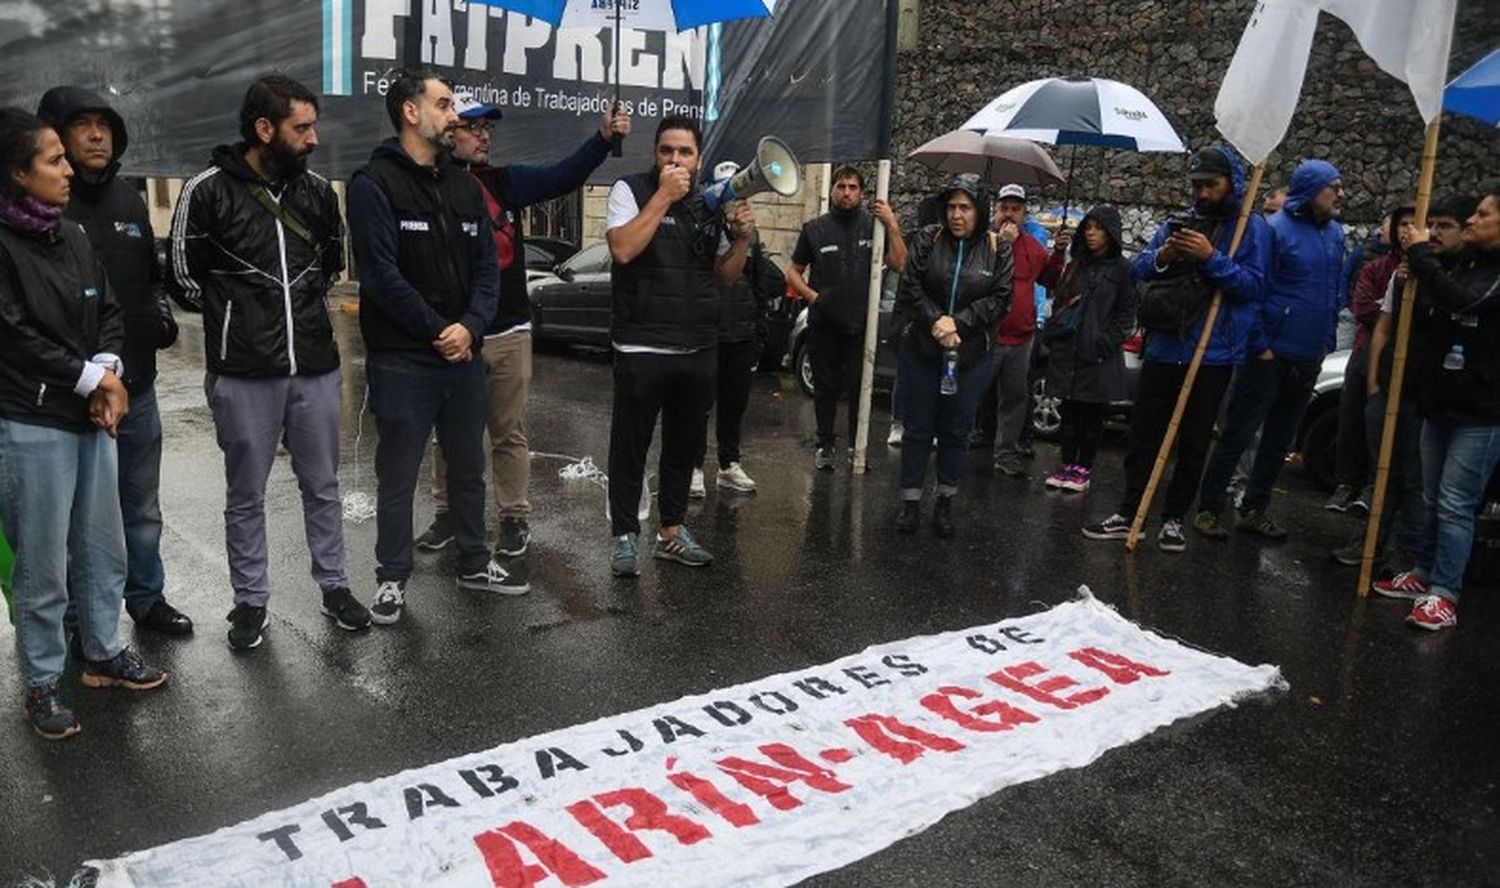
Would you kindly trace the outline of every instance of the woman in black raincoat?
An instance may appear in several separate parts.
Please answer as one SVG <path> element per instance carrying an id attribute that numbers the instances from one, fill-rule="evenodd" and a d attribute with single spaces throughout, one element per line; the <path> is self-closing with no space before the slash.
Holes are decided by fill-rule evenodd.
<path id="1" fill-rule="evenodd" d="M 1010 306 L 1013 265 L 1009 244 L 988 234 L 989 198 L 977 175 L 967 174 L 956 178 L 938 194 L 944 210 L 944 222 L 919 230 L 911 241 L 893 315 L 893 329 L 897 331 L 898 373 L 904 393 L 904 417 L 897 529 L 903 533 L 914 533 L 920 521 L 920 504 L 934 436 L 938 441 L 936 465 L 937 491 L 933 528 L 942 538 L 955 534 L 950 503 L 959 486 L 975 412 L 993 374 L 992 345 L 997 328 Z"/>
<path id="2" fill-rule="evenodd" d="M 1053 314 L 1043 332 L 1048 349 L 1046 391 L 1049 396 L 1061 398 L 1061 466 L 1044 480 L 1048 487 L 1076 491 L 1087 490 L 1102 430 L 1105 406 L 1126 396 L 1122 345 L 1135 327 L 1136 298 L 1127 260 L 1122 256 L 1120 215 L 1114 207 L 1101 203 L 1086 214 L 1069 246 L 1070 261 L 1059 282 L 1046 279 L 1057 272 L 1052 265 L 1039 282 L 1056 288 Z"/>

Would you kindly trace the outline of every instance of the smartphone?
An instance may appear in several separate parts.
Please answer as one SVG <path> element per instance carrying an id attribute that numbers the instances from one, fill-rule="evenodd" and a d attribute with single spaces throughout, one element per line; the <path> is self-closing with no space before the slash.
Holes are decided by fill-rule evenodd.
<path id="1" fill-rule="evenodd" d="M 1166 226 L 1167 236 L 1169 237 L 1179 232 L 1184 227 L 1183 223 L 1180 219 L 1170 218 L 1165 222 Z"/>

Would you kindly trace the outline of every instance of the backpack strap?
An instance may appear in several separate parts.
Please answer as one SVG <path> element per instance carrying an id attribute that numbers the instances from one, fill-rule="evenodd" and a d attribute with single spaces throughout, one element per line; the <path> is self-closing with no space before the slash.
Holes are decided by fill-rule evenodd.
<path id="1" fill-rule="evenodd" d="M 310 245 L 314 250 L 320 262 L 321 261 L 323 245 L 301 221 L 274 198 L 262 183 L 257 182 L 249 186 L 249 190 L 258 202 L 290 232 Z"/>

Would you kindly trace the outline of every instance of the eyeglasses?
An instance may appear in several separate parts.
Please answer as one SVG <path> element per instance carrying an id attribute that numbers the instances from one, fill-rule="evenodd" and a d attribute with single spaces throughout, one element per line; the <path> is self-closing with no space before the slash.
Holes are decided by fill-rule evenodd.
<path id="1" fill-rule="evenodd" d="M 476 136 L 485 135 L 489 135 L 492 130 L 492 126 L 488 121 L 480 120 L 462 122 L 459 127 Z"/>

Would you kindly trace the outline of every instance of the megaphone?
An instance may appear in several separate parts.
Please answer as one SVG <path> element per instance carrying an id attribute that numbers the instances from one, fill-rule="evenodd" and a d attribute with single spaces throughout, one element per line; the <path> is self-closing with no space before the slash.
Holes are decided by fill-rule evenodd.
<path id="1" fill-rule="evenodd" d="M 703 200 L 710 213 L 717 213 L 728 203 L 767 191 L 773 191 L 783 196 L 791 196 L 799 191 L 801 183 L 798 161 L 789 147 L 781 139 L 768 135 L 759 141 L 754 162 L 731 177 L 713 184 L 703 191 Z"/>

